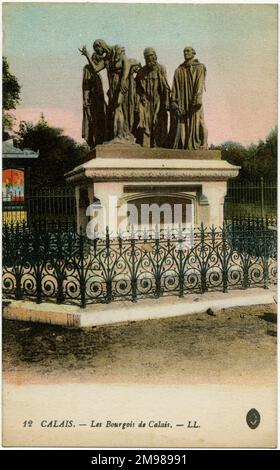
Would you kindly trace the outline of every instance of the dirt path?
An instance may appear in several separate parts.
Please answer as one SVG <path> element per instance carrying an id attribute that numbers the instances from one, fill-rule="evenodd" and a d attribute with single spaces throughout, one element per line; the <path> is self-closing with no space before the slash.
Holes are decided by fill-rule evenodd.
<path id="1" fill-rule="evenodd" d="M 5 382 L 13 383 L 63 383 L 67 382 L 116 383 L 127 383 L 222 384 L 255 385 L 272 386 L 276 380 L 276 306 L 259 306 L 223 310 L 214 316 L 207 314 L 188 315 L 174 318 L 129 323 L 118 325 L 77 329 L 7 320 L 3 322 L 3 361 Z"/>

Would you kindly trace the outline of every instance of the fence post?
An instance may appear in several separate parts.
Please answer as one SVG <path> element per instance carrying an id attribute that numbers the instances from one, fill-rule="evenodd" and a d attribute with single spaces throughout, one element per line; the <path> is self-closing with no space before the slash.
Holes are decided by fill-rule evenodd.
<path id="1" fill-rule="evenodd" d="M 15 236 L 14 240 L 16 248 L 15 251 L 17 254 L 15 261 L 14 268 L 15 273 L 16 285 L 15 296 L 16 300 L 21 300 L 22 296 L 21 284 L 22 270 L 22 255 L 25 255 L 24 254 L 21 250 L 21 240 L 20 235 L 19 224 L 17 221 L 16 226 Z"/>
<path id="2" fill-rule="evenodd" d="M 80 287 L 81 299 L 80 306 L 81 308 L 85 308 L 86 304 L 86 283 L 84 269 L 84 237 L 81 233 L 79 236 L 79 250 L 80 266 L 81 266 L 80 273 Z"/>
<path id="3" fill-rule="evenodd" d="M 183 237 L 181 225 L 179 227 L 179 231 L 178 236 L 179 234 L 178 240 L 179 254 L 178 252 L 179 258 L 179 297 L 181 297 L 181 299 L 184 295 L 184 278 L 183 259 L 183 248 L 184 250 L 183 243 Z"/>
<path id="4" fill-rule="evenodd" d="M 242 285 L 243 289 L 247 289 L 248 288 L 250 284 L 249 279 L 249 272 L 250 254 L 248 254 L 248 246 L 249 248 L 252 242 L 251 239 L 251 235 L 248 229 L 246 232 L 245 230 L 245 236 L 244 238 L 244 233 L 241 234 L 241 244 L 240 249 L 241 247 L 241 254 L 243 251 L 243 256 L 241 255 L 243 262 L 243 280 Z"/>
<path id="5" fill-rule="evenodd" d="M 113 297 L 112 286 L 112 278 L 110 266 L 110 237 L 109 228 L 107 225 L 106 230 L 106 260 L 105 265 L 107 270 L 106 275 L 106 303 L 110 303 L 111 302 Z"/>
<path id="6" fill-rule="evenodd" d="M 56 239 L 57 253 L 55 258 L 56 258 L 56 265 L 57 287 L 57 294 L 56 303 L 58 304 L 62 304 L 64 300 L 63 283 L 64 276 L 63 275 L 63 269 L 65 261 L 63 258 L 64 251 L 63 248 L 63 243 L 62 234 L 60 230 L 56 233 Z"/>
<path id="7" fill-rule="evenodd" d="M 228 273 L 227 266 L 228 264 L 227 247 L 226 227 L 224 222 L 222 229 L 222 275 L 223 287 L 223 291 L 225 294 L 228 290 Z"/>
<path id="8" fill-rule="evenodd" d="M 137 285 L 136 266 L 136 262 L 135 243 L 135 236 L 133 225 L 131 228 L 131 290 L 132 302 L 136 302 L 137 300 Z"/>
<path id="9" fill-rule="evenodd" d="M 42 303 L 42 282 L 41 271 L 40 260 L 39 260 L 36 267 L 36 303 L 38 304 Z"/>
<path id="10" fill-rule="evenodd" d="M 155 297 L 158 298 L 161 296 L 161 282 L 160 261 L 160 232 L 157 225 L 156 224 L 155 231 Z"/>
<path id="11" fill-rule="evenodd" d="M 262 176 L 260 179 L 261 195 L 261 217 L 264 218 L 264 180 Z"/>
<path id="12" fill-rule="evenodd" d="M 207 230 L 203 223 L 201 223 L 201 249 L 200 253 L 201 257 L 201 293 L 203 293 L 207 291 L 206 274 L 206 270 L 207 270 L 205 261 L 205 257 L 207 258 L 206 254 L 205 243 L 205 238 L 206 230 Z"/>
<path id="13" fill-rule="evenodd" d="M 268 289 L 269 275 L 269 244 L 270 242 L 269 229 L 267 226 L 266 229 L 261 233 L 263 233 L 262 237 L 263 241 L 263 243 L 261 243 L 261 247 L 263 250 L 263 275 L 264 289 Z"/>

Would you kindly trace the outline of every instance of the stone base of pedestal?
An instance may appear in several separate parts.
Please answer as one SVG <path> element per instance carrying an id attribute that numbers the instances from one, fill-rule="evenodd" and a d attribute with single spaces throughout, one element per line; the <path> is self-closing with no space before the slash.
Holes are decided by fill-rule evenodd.
<path id="1" fill-rule="evenodd" d="M 218 311 L 223 308 L 233 308 L 243 306 L 274 304 L 274 301 L 276 293 L 275 288 L 271 287 L 266 290 L 258 288 L 243 290 L 232 290 L 227 293 L 219 292 L 213 292 L 189 294 L 184 298 L 179 298 L 174 296 L 157 298 L 142 299 L 136 303 L 129 301 L 115 302 L 108 304 L 99 304 L 87 305 L 85 309 L 81 309 L 77 306 L 73 305 L 60 305 L 48 303 L 37 304 L 33 302 L 12 300 L 10 304 L 3 310 L 3 318 L 13 320 L 44 323 L 56 325 L 63 325 L 73 327 L 85 327 L 111 324 L 129 321 L 138 321 L 149 320 L 159 318 L 165 318 L 176 317 L 182 315 L 194 314 L 202 312 L 206 312 L 209 308 L 214 311 Z"/>
<path id="2" fill-rule="evenodd" d="M 143 204 L 161 204 L 168 203 L 173 207 L 178 204 L 191 209 L 189 212 L 192 218 L 191 222 L 196 225 L 201 224 L 219 226 L 223 224 L 223 210 L 224 200 L 227 190 L 227 180 L 237 176 L 240 167 L 231 165 L 226 161 L 221 160 L 221 152 L 216 150 L 187 151 L 183 150 L 143 148 L 135 144 L 107 144 L 99 145 L 89 153 L 90 160 L 66 174 L 67 182 L 75 186 L 78 212 L 77 217 L 78 226 L 84 227 L 90 219 L 86 215 L 86 209 L 91 204 L 105 209 L 104 224 L 109 226 L 121 224 L 123 228 L 127 214 L 125 206 L 132 203 L 138 208 Z"/>

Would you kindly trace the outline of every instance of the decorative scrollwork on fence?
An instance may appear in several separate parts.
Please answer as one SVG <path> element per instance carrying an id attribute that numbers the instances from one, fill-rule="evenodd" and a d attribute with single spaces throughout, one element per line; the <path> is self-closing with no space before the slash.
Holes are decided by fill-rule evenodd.
<path id="1" fill-rule="evenodd" d="M 260 286 L 267 288 L 269 284 L 276 282 L 276 249 L 277 231 L 260 224 L 250 227 L 240 224 L 230 224 L 217 228 L 198 227 L 189 232 L 180 230 L 176 233 L 162 232 L 155 234 L 139 233 L 135 236 L 111 238 L 108 230 L 105 238 L 90 240 L 74 232 L 48 231 L 42 232 L 16 226 L 5 226 L 3 232 L 3 294 L 8 298 L 33 300 L 39 303 L 43 301 L 53 301 L 60 303 L 79 304 L 82 308 L 91 303 L 106 303 L 122 299 L 135 301 L 140 298 L 173 295 L 183 296 L 192 293 L 203 293 L 207 291 L 221 291 L 226 292 L 231 289 L 243 289 Z"/>

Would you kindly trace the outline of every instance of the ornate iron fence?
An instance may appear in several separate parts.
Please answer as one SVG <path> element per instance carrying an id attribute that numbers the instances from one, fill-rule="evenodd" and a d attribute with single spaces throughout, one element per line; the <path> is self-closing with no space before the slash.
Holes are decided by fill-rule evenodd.
<path id="1" fill-rule="evenodd" d="M 220 228 L 209 228 L 202 226 L 189 231 L 141 233 L 111 238 L 108 229 L 104 238 L 90 240 L 72 230 L 67 232 L 40 230 L 17 224 L 4 226 L 3 233 L 3 274 L 4 296 L 8 298 L 33 300 L 39 303 L 43 301 L 76 304 L 82 307 L 92 303 L 107 303 L 117 300 L 130 300 L 134 302 L 143 297 L 159 297 L 165 295 L 176 295 L 180 297 L 190 293 L 203 293 L 207 291 L 221 291 L 226 292 L 230 289 L 243 289 L 259 286 L 267 288 L 269 284 L 276 282 L 276 229 L 266 220 L 251 220 L 244 221 L 238 219 Z"/>

